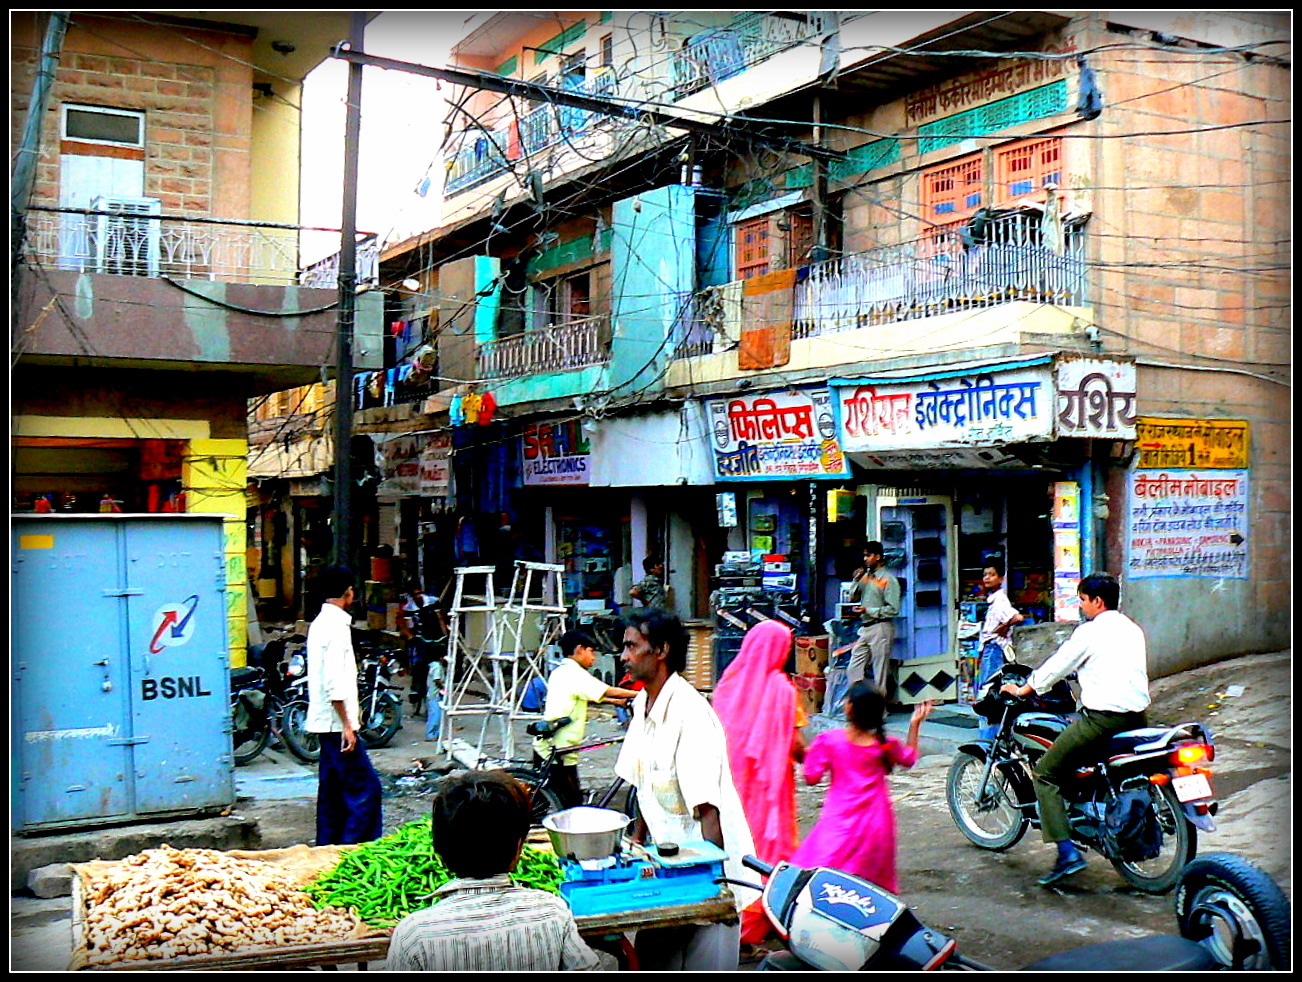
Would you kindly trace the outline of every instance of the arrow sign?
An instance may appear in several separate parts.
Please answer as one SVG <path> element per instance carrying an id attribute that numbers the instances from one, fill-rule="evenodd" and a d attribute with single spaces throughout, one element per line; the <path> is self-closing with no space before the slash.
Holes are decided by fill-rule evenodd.
<path id="1" fill-rule="evenodd" d="M 1236 546 L 1242 544 L 1245 540 L 1242 536 L 1237 533 L 1233 533 L 1228 537 L 1230 543 Z"/>
<path id="2" fill-rule="evenodd" d="M 186 644 L 193 635 L 196 623 L 194 617 L 199 601 L 198 595 L 192 595 L 180 604 L 168 604 L 161 607 L 156 611 L 152 622 L 155 626 L 148 649 L 150 654 L 160 654 L 167 646 L 176 647 Z"/>
<path id="3" fill-rule="evenodd" d="M 184 617 L 178 621 L 172 629 L 172 638 L 178 638 L 183 636 L 196 609 L 199 599 L 197 595 L 193 595 L 183 602 L 189 604 L 189 608 Z"/>
<path id="4" fill-rule="evenodd" d="M 175 624 L 177 620 L 177 611 L 173 609 L 169 609 L 164 614 L 162 620 L 151 641 L 149 647 L 150 653 L 155 654 L 160 653 L 166 645 L 159 645 L 158 642 L 164 631 L 170 626 Z"/>

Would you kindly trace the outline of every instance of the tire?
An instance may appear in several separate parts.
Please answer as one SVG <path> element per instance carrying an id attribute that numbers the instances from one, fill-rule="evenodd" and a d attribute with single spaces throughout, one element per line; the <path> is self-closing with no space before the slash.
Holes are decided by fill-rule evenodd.
<path id="1" fill-rule="evenodd" d="M 978 806 L 976 796 L 985 766 L 985 760 L 960 751 L 951 763 L 946 784 L 946 797 L 952 819 L 967 839 L 979 848 L 994 851 L 1005 851 L 1019 842 L 1026 832 L 1030 824 L 1018 804 L 1017 792 L 1007 774 L 998 766 L 992 770 L 987 786 L 985 806 Z"/>
<path id="2" fill-rule="evenodd" d="M 540 825 L 543 818 L 550 814 L 565 810 L 565 807 L 558 795 L 550 788 L 538 784 L 538 773 L 526 768 L 506 768 L 505 772 L 522 784 L 529 791 L 532 806 L 531 825 Z"/>
<path id="3" fill-rule="evenodd" d="M 1195 855 L 1197 846 L 1197 831 L 1187 819 L 1173 789 L 1169 784 L 1160 786 L 1150 785 L 1150 794 L 1162 831 L 1162 844 L 1160 854 L 1152 860 L 1136 862 L 1109 860 L 1126 881 L 1142 892 L 1155 895 L 1167 894 L 1175 887 L 1185 867 Z"/>
<path id="4" fill-rule="evenodd" d="M 1214 853 L 1197 858 L 1182 871 L 1176 896 L 1176 912 L 1181 935 L 1202 944 L 1221 965 L 1230 970 L 1289 970 L 1291 966 L 1291 912 L 1289 900 L 1277 884 L 1263 871 L 1243 858 L 1223 853 Z"/>
<path id="5" fill-rule="evenodd" d="M 320 760 L 320 748 L 319 735 L 306 731 L 307 702 L 294 702 L 284 707 L 282 714 L 281 734 L 290 753 L 299 760 L 305 763 L 314 763 Z"/>
<path id="6" fill-rule="evenodd" d="M 379 699 L 378 709 L 358 735 L 368 750 L 382 748 L 390 743 L 401 727 L 401 704 L 395 695 L 387 694 Z"/>
<path id="7" fill-rule="evenodd" d="M 233 757 L 236 767 L 250 763 L 264 751 L 270 742 L 271 736 L 270 727 L 264 724 L 260 726 L 238 698 L 232 707 L 232 733 Z"/>

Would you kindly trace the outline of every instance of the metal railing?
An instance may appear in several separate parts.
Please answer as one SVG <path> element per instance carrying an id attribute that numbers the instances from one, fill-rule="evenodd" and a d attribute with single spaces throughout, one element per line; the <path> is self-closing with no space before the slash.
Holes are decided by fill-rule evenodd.
<path id="1" fill-rule="evenodd" d="M 741 319 L 739 282 L 706 288 L 691 296 L 683 308 L 684 313 L 676 329 L 674 337 L 674 358 L 678 359 L 711 354 L 732 347 L 739 340 Z"/>
<path id="2" fill-rule="evenodd" d="M 532 330 L 482 345 L 478 352 L 479 378 L 510 378 L 533 374 L 577 369 L 606 363 L 610 358 L 608 316 L 603 314 L 576 320 L 566 324 Z"/>
<path id="3" fill-rule="evenodd" d="M 357 242 L 355 262 L 357 288 L 372 287 L 379 283 L 379 256 L 380 248 L 376 235 L 366 235 Z M 339 253 L 335 253 L 300 271 L 299 286 L 334 289 L 338 288 Z"/>
<path id="4" fill-rule="evenodd" d="M 811 266 L 805 278 L 796 285 L 793 336 L 799 338 L 852 330 L 873 325 L 999 305 L 1013 301 L 1081 305 L 1087 303 L 1087 270 L 1084 255 L 1084 231 L 1078 226 L 1063 230 L 1061 252 L 1046 247 L 1039 216 L 997 218 L 978 230 L 951 231 L 896 246 L 880 248 Z"/>
<path id="5" fill-rule="evenodd" d="M 672 79 L 674 97 L 680 98 L 736 75 L 781 51 L 819 36 L 823 31 L 823 24 L 816 12 L 806 12 L 804 18 L 782 17 L 762 12 L 747 12 L 739 13 L 728 25 L 703 31 L 687 39 L 673 58 Z"/>

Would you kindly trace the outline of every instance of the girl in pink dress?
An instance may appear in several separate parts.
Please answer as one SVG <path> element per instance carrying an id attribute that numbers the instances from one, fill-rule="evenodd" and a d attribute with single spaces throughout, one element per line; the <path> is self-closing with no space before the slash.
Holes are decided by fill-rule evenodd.
<path id="1" fill-rule="evenodd" d="M 845 703 L 847 723 L 843 730 L 823 732 L 811 742 L 804 760 L 805 782 L 816 785 L 830 769 L 831 783 L 818 822 L 791 858 L 792 864 L 807 868 L 826 865 L 861 877 L 893 893 L 897 893 L 895 820 L 886 777 L 896 764 L 909 767 L 916 763 L 919 727 L 935 706 L 931 701 L 915 705 L 906 743 L 887 737 L 883 729 L 886 705 L 884 697 L 861 682 L 854 684 Z"/>

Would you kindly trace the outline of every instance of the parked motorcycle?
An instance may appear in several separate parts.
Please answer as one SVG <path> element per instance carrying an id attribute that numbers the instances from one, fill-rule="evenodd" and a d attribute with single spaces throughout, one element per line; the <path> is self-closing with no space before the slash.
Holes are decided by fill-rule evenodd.
<path id="1" fill-rule="evenodd" d="M 1210 781 L 1214 747 L 1211 733 L 1199 723 L 1190 722 L 1171 727 L 1151 727 L 1115 734 L 1105 752 L 1084 767 L 1061 790 L 1067 806 L 1073 841 L 1104 856 L 1131 885 L 1146 893 L 1165 894 L 1176 886 L 1182 871 L 1196 853 L 1198 830 L 1213 831 L 1217 804 Z M 1029 828 L 1040 826 L 1032 773 L 1036 764 L 1070 722 L 1075 705 L 1069 689 L 1062 681 L 1048 693 L 1019 698 L 999 692 L 1005 682 L 1024 683 L 1031 670 L 1011 664 L 985 688 L 975 711 L 1000 728 L 992 744 L 981 740 L 960 747 L 950 767 L 946 787 L 950 814 L 961 832 L 977 847 L 1001 852 L 1018 843 Z"/>
<path id="2" fill-rule="evenodd" d="M 748 855 L 742 862 L 765 877 L 762 908 L 789 949 L 767 955 L 758 967 L 762 971 L 895 971 L 938 970 L 977 971 L 993 969 L 959 954 L 956 941 L 922 923 L 902 900 L 866 880 L 832 868 L 800 868 L 784 861 L 772 866 Z M 1185 867 L 1177 878 L 1176 910 L 1179 935 L 1164 935 L 1094 944 L 1059 953 L 1024 967 L 1025 971 L 1130 971 L 1287 970 L 1291 963 L 1291 926 L 1289 900 L 1269 876 L 1245 858 L 1219 853 L 1204 856 Z"/>
<path id="3" fill-rule="evenodd" d="M 262 753 L 275 737 L 290 746 L 283 733 L 283 711 L 289 697 L 288 685 L 294 659 L 302 657 L 303 636 L 283 632 L 263 644 L 249 648 L 249 665 L 233 669 L 230 673 L 233 757 L 237 766 L 249 763 Z"/>

